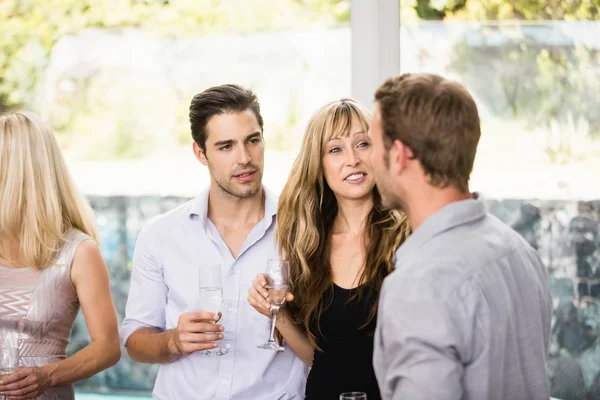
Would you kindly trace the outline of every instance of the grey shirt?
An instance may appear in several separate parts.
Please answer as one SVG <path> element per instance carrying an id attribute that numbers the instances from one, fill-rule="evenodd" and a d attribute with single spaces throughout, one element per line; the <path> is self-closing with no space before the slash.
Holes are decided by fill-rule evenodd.
<path id="1" fill-rule="evenodd" d="M 545 366 L 549 339 L 552 308 L 545 269 L 538 255 L 517 233 L 486 211 L 481 200 L 464 200 L 447 205 L 424 222 L 396 252 L 396 269 L 384 282 L 380 298 L 374 355 L 374 367 L 383 399 L 404 400 L 436 399 L 549 400 Z"/>

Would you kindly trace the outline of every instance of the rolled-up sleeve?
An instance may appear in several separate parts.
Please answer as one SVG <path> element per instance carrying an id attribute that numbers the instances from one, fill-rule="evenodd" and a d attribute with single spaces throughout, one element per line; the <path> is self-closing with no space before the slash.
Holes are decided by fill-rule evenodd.
<path id="1" fill-rule="evenodd" d="M 159 241 L 156 235 L 157 230 L 152 220 L 144 226 L 139 235 L 136 244 L 133 257 L 133 266 L 129 291 L 121 335 L 123 345 L 126 345 L 129 336 L 138 329 L 150 327 L 160 329 L 165 329 L 165 310 L 167 289 L 165 285 L 160 255 Z"/>
<path id="2" fill-rule="evenodd" d="M 463 395 L 462 381 L 463 373 L 463 364 L 459 356 L 464 340 L 462 323 L 456 320 L 456 310 L 450 310 L 446 299 L 438 290 L 438 285 L 428 279 L 421 278 L 414 280 L 386 280 L 381 294 L 375 343 L 374 365 L 383 399 L 390 400 L 461 399 Z"/>

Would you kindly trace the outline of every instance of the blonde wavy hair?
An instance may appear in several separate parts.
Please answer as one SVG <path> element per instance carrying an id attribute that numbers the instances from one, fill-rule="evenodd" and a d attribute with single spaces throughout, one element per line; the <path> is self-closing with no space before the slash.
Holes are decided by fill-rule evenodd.
<path id="1" fill-rule="evenodd" d="M 19 261 L 30 267 L 41 269 L 53 264 L 69 231 L 75 228 L 97 240 L 97 234 L 94 215 L 88 203 L 75 187 L 55 138 L 49 128 L 35 115 L 25 112 L 14 112 L 0 115 L 0 236 L 4 243 L 0 243 L 0 257 L 13 262 Z"/>
<path id="2" fill-rule="evenodd" d="M 289 260 L 291 269 L 291 289 L 296 299 L 286 306 L 291 320 L 306 332 L 312 344 L 316 347 L 315 337 L 309 328 L 312 321 L 316 321 L 318 326 L 319 317 L 328 302 L 326 294 L 331 292 L 333 285 L 329 255 L 329 247 L 331 230 L 338 211 L 337 201 L 334 194 L 324 178 L 322 163 L 326 143 L 333 138 L 349 136 L 353 117 L 359 121 L 364 131 L 368 132 L 370 112 L 353 99 L 342 99 L 325 105 L 314 114 L 308 124 L 299 154 L 294 163 L 279 200 L 277 219 L 276 238 L 279 254 Z M 359 280 L 359 288 L 355 296 L 375 295 L 375 303 L 364 326 L 368 325 L 376 316 L 378 295 L 384 278 L 393 270 L 393 259 L 395 251 L 410 233 L 410 227 L 405 213 L 383 209 L 380 195 L 375 186 L 373 190 L 373 208 L 368 216 L 364 238 L 365 254 L 365 264 Z"/>

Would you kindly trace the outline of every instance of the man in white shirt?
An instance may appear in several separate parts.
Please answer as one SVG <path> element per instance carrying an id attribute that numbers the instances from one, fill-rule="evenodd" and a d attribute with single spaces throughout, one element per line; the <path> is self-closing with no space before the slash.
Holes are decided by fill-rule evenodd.
<path id="1" fill-rule="evenodd" d="M 122 326 L 122 340 L 131 358 L 137 362 L 161 364 L 153 392 L 154 399 L 239 399 L 282 400 L 303 398 L 307 367 L 288 349 L 280 353 L 256 348 L 268 339 L 270 320 L 255 312 L 244 298 L 254 278 L 265 269 L 268 259 L 277 259 L 274 236 L 277 201 L 262 185 L 264 158 L 263 122 L 258 101 L 253 92 L 235 85 L 223 85 L 208 89 L 193 98 L 189 109 L 194 153 L 199 161 L 209 169 L 211 180 L 210 187 L 194 199 L 165 214 L 150 220 L 139 234 L 133 258 L 133 269 L 125 319 Z M 222 264 L 223 288 L 223 303 L 219 315 L 198 308 L 200 264 Z M 227 354 L 209 357 L 200 351 L 218 347 Z"/>

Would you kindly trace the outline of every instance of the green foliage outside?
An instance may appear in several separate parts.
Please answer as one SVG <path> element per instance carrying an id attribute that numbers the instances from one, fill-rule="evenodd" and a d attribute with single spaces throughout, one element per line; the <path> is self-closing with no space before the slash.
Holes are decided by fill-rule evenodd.
<path id="1" fill-rule="evenodd" d="M 22 108 L 38 110 L 38 93 L 53 45 L 62 37 L 79 32 L 87 28 L 99 28 L 115 31 L 127 27 L 140 28 L 162 38 L 181 38 L 220 33 L 239 34 L 262 31 L 305 29 L 310 26 L 334 27 L 349 20 L 349 0 L 226 0 L 173 0 L 168 2 L 148 0 L 144 1 L 126 0 L 0 0 L 0 112 Z M 73 88 L 67 96 L 57 98 L 50 115 L 46 115 L 64 147 L 76 148 L 79 157 L 86 159 L 129 158 L 142 157 L 150 153 L 156 144 L 156 138 L 144 131 L 144 120 L 131 121 L 131 114 L 142 106 L 150 114 L 161 113 L 157 103 L 136 95 L 145 83 L 137 81 L 131 76 L 117 77 L 118 83 L 114 82 L 115 71 L 111 71 L 113 81 L 102 75 L 70 81 Z M 185 115 L 189 98 L 181 94 L 175 101 L 179 107 L 173 111 L 174 120 L 175 142 L 189 143 L 189 128 Z M 160 89 L 155 98 L 171 95 Z M 288 119 L 293 122 L 295 115 L 293 110 Z M 89 146 L 91 138 L 95 145 Z"/>
<path id="2" fill-rule="evenodd" d="M 492 20 L 525 20 L 529 21 L 558 20 L 598 20 L 600 16 L 600 0 L 580 0 L 576 1 L 564 0 L 434 0 L 401 0 L 401 4 L 405 7 L 413 8 L 419 18 L 429 20 L 433 19 L 454 20 L 488 21 Z"/>
<path id="3" fill-rule="evenodd" d="M 491 21 L 483 25 L 475 26 L 454 49 L 450 67 L 469 88 L 492 112 L 496 117 L 522 120 L 532 130 L 542 128 L 545 133 L 543 144 L 549 160 L 554 163 L 570 162 L 575 158 L 574 149 L 575 143 L 600 139 L 600 53 L 595 49 L 587 48 L 581 43 L 543 44 L 538 36 L 533 36 L 534 27 L 540 32 L 545 27 L 539 22 L 551 20 L 580 21 L 600 21 L 600 0 L 569 1 L 563 0 L 401 0 L 414 14 L 402 14 L 406 21 L 412 17 L 430 20 L 459 21 Z M 584 33 L 593 36 L 600 34 L 596 24 Z M 560 31 L 547 28 L 545 35 L 559 35 L 556 41 L 560 42 Z M 497 44 L 499 36 L 505 39 L 501 46 Z M 477 39 L 478 45 L 473 45 L 473 38 Z"/>
<path id="4" fill-rule="evenodd" d="M 314 25 L 333 26 L 349 19 L 349 0 L 226 0 L 175 0 L 165 3 L 159 1 L 107 0 L 0 0 L 0 111 L 31 105 L 35 94 L 35 89 L 53 45 L 62 37 L 90 27 L 113 29 L 128 27 L 138 27 L 164 36 L 181 37 L 218 32 L 239 33 L 274 30 L 295 29 Z"/>
<path id="5" fill-rule="evenodd" d="M 471 32 L 481 38 L 481 45 L 475 47 L 468 44 L 467 37 L 453 49 L 452 70 L 496 116 L 521 119 L 532 127 L 544 126 L 549 135 L 558 138 L 545 150 L 552 162 L 568 161 L 571 156 L 570 144 L 572 136 L 600 137 L 600 72 L 600 54 L 578 43 L 552 47 L 543 45 L 527 35 L 523 27 L 523 21 L 564 20 L 600 20 L 600 0 L 571 1 L 567 0 L 401 0 L 401 22 L 424 20 L 467 21 L 519 20 L 519 23 L 482 24 Z M 309 27 L 332 27 L 348 25 L 351 0 L 173 0 L 166 2 L 147 0 L 0 0 L 0 112 L 18 108 L 38 109 L 37 94 L 53 45 L 62 37 L 90 28 L 117 30 L 127 27 L 141 28 L 162 37 L 173 38 L 218 33 L 247 33 L 260 31 L 297 30 Z M 119 85 L 106 94 L 107 78 L 101 75 L 92 79 L 82 78 L 72 83 L 78 88 L 66 99 L 59 99 L 51 115 L 47 116 L 63 144 L 71 146 L 93 138 L 101 138 L 83 158 L 133 158 L 146 156 L 160 140 L 144 134 L 144 121 L 131 121 L 131 107 L 143 107 L 150 113 L 159 113 L 162 109 L 149 99 L 130 95 L 145 83 L 127 76 L 119 77 Z M 189 99 L 180 96 L 174 100 L 177 106 L 167 111 L 173 115 L 172 132 L 176 132 L 175 143 L 190 143 L 184 114 Z M 289 145 L 283 133 L 300 119 L 296 106 L 282 125 L 278 127 L 273 139 L 282 149 Z M 499 32 L 509 39 L 502 45 L 490 44 Z M 159 91 L 158 96 L 173 96 L 168 93 Z"/>

